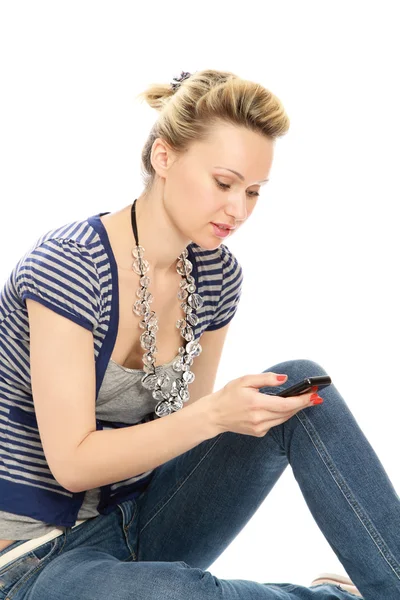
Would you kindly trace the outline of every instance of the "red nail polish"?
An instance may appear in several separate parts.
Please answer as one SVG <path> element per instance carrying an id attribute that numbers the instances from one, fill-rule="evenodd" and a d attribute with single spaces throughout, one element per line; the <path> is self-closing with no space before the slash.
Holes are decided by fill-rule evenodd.
<path id="1" fill-rule="evenodd" d="M 318 398 L 312 401 L 312 404 L 316 405 L 317 404 L 321 404 L 325 401 L 320 397 L 318 397 Z"/>

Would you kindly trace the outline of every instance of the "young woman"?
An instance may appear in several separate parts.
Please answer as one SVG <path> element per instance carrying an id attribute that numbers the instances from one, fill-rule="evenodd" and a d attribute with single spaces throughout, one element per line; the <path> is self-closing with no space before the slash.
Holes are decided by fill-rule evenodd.
<path id="1" fill-rule="evenodd" d="M 142 96 L 161 113 L 142 151 L 144 191 L 134 202 L 114 213 L 101 213 L 56 228 L 43 234 L 17 263 L 1 292 L 0 388 L 0 600 L 180 599 L 323 600 L 341 599 L 392 600 L 400 598 L 400 502 L 384 468 L 335 385 L 285 398 L 277 394 L 304 378 L 327 374 L 319 364 L 309 360 L 288 360 L 257 374 L 244 374 L 213 393 L 217 369 L 229 325 L 239 303 L 243 280 L 242 267 L 223 241 L 249 219 L 271 168 L 275 140 L 288 131 L 289 120 L 279 99 L 262 86 L 227 72 L 204 70 L 191 75 L 183 72 L 173 85 L 152 85 Z M 325 573 L 308 587 L 292 584 L 218 579 L 207 570 L 252 517 L 289 463 L 312 515 L 351 579 Z"/>

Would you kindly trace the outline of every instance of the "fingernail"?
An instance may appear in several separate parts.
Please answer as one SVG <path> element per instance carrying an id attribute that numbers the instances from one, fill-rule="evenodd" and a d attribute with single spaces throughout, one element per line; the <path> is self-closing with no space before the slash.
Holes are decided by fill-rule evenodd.
<path id="1" fill-rule="evenodd" d="M 312 404 L 316 405 L 319 404 L 321 404 L 325 401 L 320 397 L 315 398 L 317 399 L 311 400 Z"/>
<path id="2" fill-rule="evenodd" d="M 287 375 L 277 375 L 277 380 L 280 381 L 284 381 L 287 377 Z"/>

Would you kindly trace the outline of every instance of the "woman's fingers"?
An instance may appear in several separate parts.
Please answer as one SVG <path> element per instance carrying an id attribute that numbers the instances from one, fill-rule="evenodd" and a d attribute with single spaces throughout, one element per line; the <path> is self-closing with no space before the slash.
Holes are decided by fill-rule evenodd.
<path id="1" fill-rule="evenodd" d="M 296 396 L 282 397 L 275 395 L 262 394 L 264 397 L 263 408 L 272 412 L 283 414 L 290 414 L 292 411 L 294 415 L 297 411 L 310 406 L 314 406 L 310 400 L 311 396 L 314 392 L 313 391 Z"/>

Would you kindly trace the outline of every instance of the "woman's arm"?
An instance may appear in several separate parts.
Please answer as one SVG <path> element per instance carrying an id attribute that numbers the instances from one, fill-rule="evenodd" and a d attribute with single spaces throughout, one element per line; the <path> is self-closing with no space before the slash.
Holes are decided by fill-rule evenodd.
<path id="1" fill-rule="evenodd" d="M 152 469 L 191 449 L 205 440 L 213 437 L 218 433 L 213 426 L 205 403 L 197 402 L 169 415 L 150 422 L 117 429 L 91 432 L 79 445 L 71 459 L 69 473 L 64 475 L 65 481 L 63 485 L 72 492 L 79 492 L 130 478 Z"/>
<path id="2" fill-rule="evenodd" d="M 160 465 L 192 448 L 205 440 L 215 436 L 210 415 L 200 400 L 174 413 L 153 421 L 116 429 L 96 430 L 94 342 L 92 332 L 32 299 L 26 299 L 30 328 L 30 362 L 32 393 L 40 436 L 47 463 L 55 479 L 64 487 L 74 493 L 121 481 L 141 474 Z"/>

